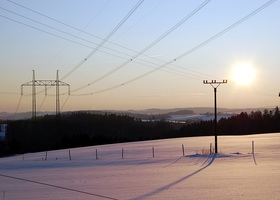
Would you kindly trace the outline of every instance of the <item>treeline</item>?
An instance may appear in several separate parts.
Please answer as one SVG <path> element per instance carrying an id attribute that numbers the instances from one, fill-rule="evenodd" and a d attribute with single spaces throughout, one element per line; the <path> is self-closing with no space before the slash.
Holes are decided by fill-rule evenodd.
<path id="1" fill-rule="evenodd" d="M 36 121 L 32 120 L 17 120 L 8 122 L 7 136 L 6 137 L 10 153 L 18 153 L 44 151 L 54 149 L 59 149 L 77 147 L 95 145 L 115 143 L 134 141 L 148 140 L 166 138 L 168 133 L 173 129 L 172 124 L 161 121 L 142 122 L 142 120 L 133 118 L 126 115 L 106 114 L 92 114 L 85 112 L 77 112 L 73 113 L 65 114 L 59 117 L 51 115 L 47 115 L 43 117 L 37 117 Z"/>
<path id="2" fill-rule="evenodd" d="M 217 126 L 217 130 L 218 134 L 223 135 L 239 135 L 250 134 L 267 133 L 280 132 L 280 114 L 279 109 L 277 106 L 273 111 L 265 109 L 263 112 L 259 111 L 252 112 L 248 114 L 247 112 L 242 112 L 229 118 L 222 118 L 218 121 Z M 209 121 L 201 121 L 197 123 L 191 123 L 187 124 L 178 131 L 177 132 L 177 136 L 200 136 L 213 135 L 214 131 L 214 119 Z"/>
<path id="3" fill-rule="evenodd" d="M 0 154 L 33 152 L 76 147 L 105 144 L 125 142 L 181 137 L 202 136 L 207 136 L 214 135 L 214 120 L 180 124 L 171 123 L 164 120 L 156 121 L 143 121 L 126 115 L 106 114 L 95 114 L 84 112 L 67 113 L 60 116 L 47 115 L 43 117 L 39 117 L 35 120 L 24 120 L 8 121 L 8 126 L 5 145 L 0 144 Z M 280 132 L 280 114 L 277 106 L 273 111 L 264 110 L 263 112 L 259 111 L 249 113 L 243 112 L 229 118 L 223 118 L 218 121 L 218 135 L 225 135 L 250 134 L 263 133 Z"/>

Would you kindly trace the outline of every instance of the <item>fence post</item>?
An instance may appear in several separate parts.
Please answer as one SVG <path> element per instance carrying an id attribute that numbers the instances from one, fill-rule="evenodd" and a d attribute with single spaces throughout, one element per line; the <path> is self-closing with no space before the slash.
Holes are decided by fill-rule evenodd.
<path id="1" fill-rule="evenodd" d="M 185 156 L 184 145 L 182 143 L 182 150 L 183 156 Z"/>
<path id="2" fill-rule="evenodd" d="M 46 150 L 45 156 L 45 160 L 47 160 L 47 152 Z"/>
<path id="3" fill-rule="evenodd" d="M 71 160 L 71 153 L 69 149 L 69 160 Z"/>
<path id="4" fill-rule="evenodd" d="M 210 151 L 209 151 L 211 155 L 212 153 L 212 143 L 210 143 Z"/>
<path id="5" fill-rule="evenodd" d="M 96 153 L 96 161 L 98 159 L 97 148 L 96 151 L 95 155 Z"/>
<path id="6" fill-rule="evenodd" d="M 124 151 L 122 147 L 122 160 L 124 157 Z"/>
<path id="7" fill-rule="evenodd" d="M 152 153 L 154 159 L 154 147 L 152 147 Z"/>

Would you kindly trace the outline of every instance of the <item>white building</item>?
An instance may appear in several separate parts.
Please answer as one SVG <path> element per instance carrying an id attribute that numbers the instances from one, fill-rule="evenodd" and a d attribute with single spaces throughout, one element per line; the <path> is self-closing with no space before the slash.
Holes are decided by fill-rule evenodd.
<path id="1" fill-rule="evenodd" d="M 0 124 L 0 140 L 5 140 L 6 136 L 7 126 L 7 124 Z"/>

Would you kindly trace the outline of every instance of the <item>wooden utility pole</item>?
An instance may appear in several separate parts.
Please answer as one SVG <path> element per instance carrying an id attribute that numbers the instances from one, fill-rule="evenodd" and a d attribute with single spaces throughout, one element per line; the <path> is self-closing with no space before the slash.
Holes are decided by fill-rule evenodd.
<path id="1" fill-rule="evenodd" d="M 218 152 L 217 131 L 217 104 L 216 97 L 217 89 L 221 83 L 222 84 L 228 83 L 227 82 L 227 80 L 219 81 L 213 80 L 209 81 L 205 80 L 202 82 L 205 84 L 210 84 L 214 89 L 214 114 L 215 112 L 214 117 L 214 125 L 215 129 L 214 127 L 215 135 L 215 154 L 219 153 Z"/>

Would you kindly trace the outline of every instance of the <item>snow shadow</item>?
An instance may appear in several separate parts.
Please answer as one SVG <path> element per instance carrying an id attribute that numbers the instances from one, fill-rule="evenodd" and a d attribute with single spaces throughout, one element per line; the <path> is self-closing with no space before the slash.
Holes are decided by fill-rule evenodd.
<path id="1" fill-rule="evenodd" d="M 182 182 L 197 174 L 205 169 L 211 165 L 214 161 L 216 157 L 216 154 L 211 154 L 213 155 L 208 155 L 207 161 L 208 159 L 208 164 L 195 171 L 194 172 L 183 177 L 175 181 L 168 184 L 148 193 L 147 193 L 135 198 L 132 198 L 132 200 L 137 200 L 144 199 L 157 194 L 168 189 L 169 188 Z M 196 155 L 195 155 L 193 156 L 198 156 Z"/>
<path id="2" fill-rule="evenodd" d="M 256 166 L 257 164 L 255 156 L 255 153 L 252 154 L 253 158 L 253 160 L 254 162 Z"/>
<path id="3" fill-rule="evenodd" d="M 164 168 L 168 167 L 176 163 L 182 158 L 184 157 L 182 156 L 180 157 L 173 162 L 163 167 Z"/>

